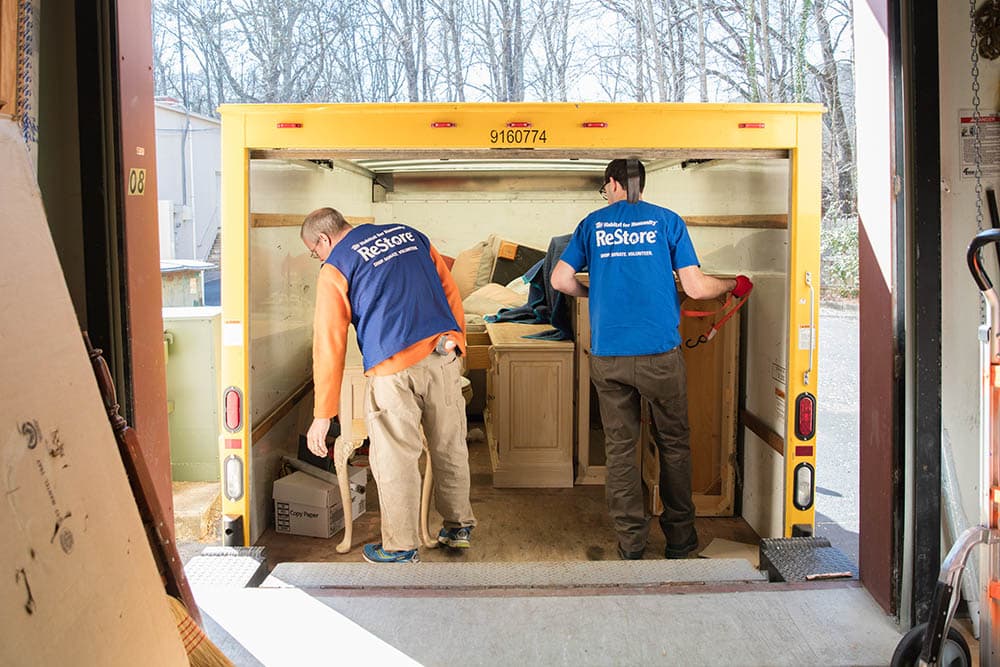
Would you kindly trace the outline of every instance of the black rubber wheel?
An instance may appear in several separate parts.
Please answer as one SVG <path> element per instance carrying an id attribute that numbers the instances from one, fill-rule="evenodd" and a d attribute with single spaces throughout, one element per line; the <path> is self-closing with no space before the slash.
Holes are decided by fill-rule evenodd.
<path id="1" fill-rule="evenodd" d="M 923 623 L 916 626 L 903 636 L 895 650 L 890 663 L 891 667 L 912 667 L 917 665 L 923 645 L 924 637 L 928 624 Z M 938 665 L 942 667 L 970 667 L 972 663 L 970 650 L 966 641 L 959 631 L 955 628 L 951 627 L 948 632 L 948 636 L 941 648 L 941 653 Z"/>

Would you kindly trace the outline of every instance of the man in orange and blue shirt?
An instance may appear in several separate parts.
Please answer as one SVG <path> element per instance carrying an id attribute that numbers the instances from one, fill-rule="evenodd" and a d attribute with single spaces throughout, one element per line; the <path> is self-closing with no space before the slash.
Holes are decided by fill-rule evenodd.
<path id="1" fill-rule="evenodd" d="M 313 346 L 313 369 L 315 392 L 314 420 L 307 434 L 308 447 L 317 456 L 327 456 L 326 438 L 332 418 L 337 415 L 344 368 L 349 323 L 355 326 L 368 382 L 366 397 L 366 420 L 370 441 L 370 463 L 379 494 L 382 542 L 364 545 L 364 558 L 371 563 L 418 562 L 421 481 L 418 463 L 422 451 L 421 428 L 425 436 L 435 476 L 435 505 L 445 521 L 437 540 L 448 547 L 467 548 L 476 522 L 469 498 L 470 485 L 464 400 L 460 391 L 461 355 L 465 348 L 464 316 L 459 291 L 443 259 L 422 232 L 402 224 L 351 226 L 337 210 L 325 207 L 308 214 L 303 223 L 300 237 L 314 258 L 323 260 L 317 285 Z"/>

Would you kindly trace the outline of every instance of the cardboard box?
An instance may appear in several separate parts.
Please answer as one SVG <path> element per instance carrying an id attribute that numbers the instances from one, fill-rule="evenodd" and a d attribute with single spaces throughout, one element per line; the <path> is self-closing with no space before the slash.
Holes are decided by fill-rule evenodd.
<path id="1" fill-rule="evenodd" d="M 301 471 L 298 471 L 274 481 L 272 497 L 274 501 L 276 532 L 324 538 L 329 538 L 344 529 L 344 517 L 338 487 Z M 351 468 L 349 474 L 351 490 L 352 515 L 355 519 L 366 511 L 366 498 L 367 468 Z"/>

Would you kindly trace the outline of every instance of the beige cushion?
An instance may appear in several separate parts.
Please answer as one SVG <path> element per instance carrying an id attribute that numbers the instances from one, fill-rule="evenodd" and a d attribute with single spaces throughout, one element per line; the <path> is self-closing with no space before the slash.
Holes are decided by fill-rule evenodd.
<path id="1" fill-rule="evenodd" d="M 497 252 L 502 241 L 497 235 L 491 234 L 484 242 L 485 246 L 481 256 L 473 291 L 477 290 L 490 283 L 496 260 Z"/>
<path id="2" fill-rule="evenodd" d="M 476 290 L 463 300 L 463 308 L 466 313 L 484 315 L 497 313 L 501 308 L 521 306 L 526 302 L 526 298 L 522 295 L 501 285 L 493 283 L 489 283 Z"/>
<path id="3" fill-rule="evenodd" d="M 496 258 L 496 252 L 499 247 L 501 239 L 492 233 L 488 238 L 461 252 L 456 258 L 451 271 L 459 289 L 460 295 L 464 299 L 476 290 L 490 282 Z"/>
<path id="4" fill-rule="evenodd" d="M 460 295 L 463 299 L 475 290 L 483 254 L 488 245 L 483 240 L 472 247 L 461 252 L 456 257 L 451 272 L 458 288 Z"/>

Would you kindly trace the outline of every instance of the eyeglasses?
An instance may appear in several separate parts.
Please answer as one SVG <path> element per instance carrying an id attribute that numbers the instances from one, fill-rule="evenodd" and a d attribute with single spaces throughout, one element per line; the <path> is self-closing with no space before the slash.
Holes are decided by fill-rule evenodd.
<path id="1" fill-rule="evenodd" d="M 310 248 L 310 258 L 318 260 L 325 259 L 319 255 L 316 249 L 321 241 L 323 237 L 319 237 L 313 247 Z"/>
<path id="2" fill-rule="evenodd" d="M 606 189 L 610 181 L 606 181 L 599 190 L 599 193 L 605 201 L 608 199 L 608 194 Z"/>

